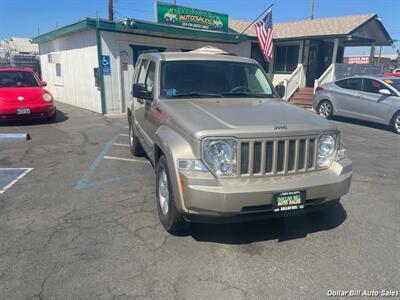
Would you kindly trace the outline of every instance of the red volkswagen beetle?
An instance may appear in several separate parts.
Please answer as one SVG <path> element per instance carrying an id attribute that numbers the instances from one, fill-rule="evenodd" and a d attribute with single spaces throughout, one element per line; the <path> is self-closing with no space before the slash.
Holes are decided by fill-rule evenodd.
<path id="1" fill-rule="evenodd" d="M 26 68 L 0 68 L 0 121 L 34 119 L 41 119 L 54 120 L 56 116 L 56 109 L 52 94 L 47 90 L 45 89 L 46 83 L 40 80 L 37 74 L 30 69 Z"/>

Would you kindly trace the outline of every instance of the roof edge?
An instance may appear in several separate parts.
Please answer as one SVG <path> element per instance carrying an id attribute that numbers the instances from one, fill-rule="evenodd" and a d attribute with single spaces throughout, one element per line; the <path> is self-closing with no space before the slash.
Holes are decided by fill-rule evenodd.
<path id="1" fill-rule="evenodd" d="M 148 21 L 132 19 L 135 24 L 133 28 L 124 28 L 122 22 L 117 22 L 100 19 L 95 19 L 87 18 L 77 22 L 64 26 L 33 38 L 31 42 L 37 44 L 46 41 L 71 33 L 88 28 L 97 28 L 100 30 L 120 32 L 120 33 L 135 34 L 133 30 L 150 31 L 180 35 L 189 35 L 195 37 L 219 40 L 224 40 L 232 42 L 241 42 L 247 39 L 248 35 L 238 35 L 237 33 L 229 32 L 221 32 L 206 30 L 199 30 L 177 26 L 156 23 Z"/>
<path id="2" fill-rule="evenodd" d="M 88 18 L 84 18 L 86 19 L 81 20 L 54 30 L 53 30 L 32 38 L 32 43 L 36 43 L 37 44 L 41 42 L 56 38 L 63 35 L 87 28 L 94 27 L 96 27 L 96 20 Z"/>

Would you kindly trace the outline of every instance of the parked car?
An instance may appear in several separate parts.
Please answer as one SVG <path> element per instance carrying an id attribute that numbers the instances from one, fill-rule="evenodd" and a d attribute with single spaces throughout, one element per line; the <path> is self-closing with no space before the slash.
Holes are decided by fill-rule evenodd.
<path id="1" fill-rule="evenodd" d="M 388 73 L 384 73 L 384 76 L 396 77 L 400 77 L 400 69 L 394 69 L 392 72 Z"/>
<path id="2" fill-rule="evenodd" d="M 128 106 L 129 138 L 131 152 L 137 156 L 146 154 L 156 169 L 156 193 L 159 218 L 166 230 L 172 232 L 178 230 L 189 222 L 223 222 L 274 216 L 284 216 L 321 208 L 333 203 L 349 191 L 352 174 L 352 163 L 347 157 L 341 141 L 341 135 L 335 124 L 312 113 L 280 99 L 263 70 L 255 60 L 229 55 L 198 53 L 149 53 L 140 55 L 136 66 L 131 100 Z"/>
<path id="3" fill-rule="evenodd" d="M 26 68 L 0 68 L 0 121 L 12 120 L 41 119 L 54 120 L 56 116 L 56 109 L 52 94 L 45 88 L 46 82 L 42 81 L 36 73 L 30 69 Z"/>
<path id="4" fill-rule="evenodd" d="M 384 124 L 390 126 L 396 133 L 400 134 L 400 78 L 394 77 L 372 76 L 355 76 L 328 83 L 317 88 L 314 98 L 313 106 L 319 115 L 325 118 L 330 118 L 334 115 L 354 118 Z"/>

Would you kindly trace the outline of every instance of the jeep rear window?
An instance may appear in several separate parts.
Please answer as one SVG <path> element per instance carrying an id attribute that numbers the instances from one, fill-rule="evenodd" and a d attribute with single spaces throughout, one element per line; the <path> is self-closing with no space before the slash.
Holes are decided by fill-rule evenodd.
<path id="1" fill-rule="evenodd" d="M 162 98 L 173 98 L 181 96 L 196 97 L 208 96 L 213 97 L 262 97 L 269 98 L 276 97 L 272 88 L 264 73 L 258 65 L 254 64 L 241 63 L 230 61 L 211 61 L 197 60 L 195 61 L 171 61 L 163 62 L 161 66 L 160 93 Z"/>

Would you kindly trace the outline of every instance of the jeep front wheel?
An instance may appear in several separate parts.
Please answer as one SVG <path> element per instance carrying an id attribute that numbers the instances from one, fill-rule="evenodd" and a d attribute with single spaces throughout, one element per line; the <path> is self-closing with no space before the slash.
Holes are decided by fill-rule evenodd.
<path id="1" fill-rule="evenodd" d="M 171 184 L 170 174 L 165 156 L 161 156 L 157 164 L 156 173 L 156 188 L 157 206 L 159 218 L 161 223 L 166 230 L 171 233 L 175 233 L 186 228 L 188 224 L 182 217 L 178 211 L 175 204 L 175 199 L 173 190 Z"/>

